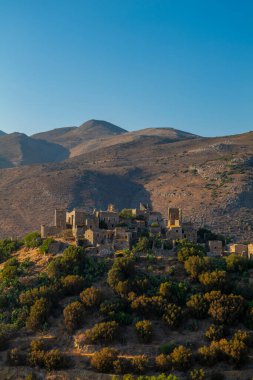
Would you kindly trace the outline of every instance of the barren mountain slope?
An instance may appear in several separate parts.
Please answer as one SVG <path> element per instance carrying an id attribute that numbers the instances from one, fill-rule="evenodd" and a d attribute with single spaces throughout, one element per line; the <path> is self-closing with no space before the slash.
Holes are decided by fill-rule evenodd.
<path id="1" fill-rule="evenodd" d="M 171 128 L 151 128 L 126 133 L 107 138 L 100 138 L 93 140 L 83 142 L 72 148 L 70 152 L 70 156 L 73 157 L 95 150 L 99 148 L 104 148 L 109 147 L 115 145 L 123 144 L 131 142 L 138 141 L 143 138 L 151 136 L 155 137 L 161 142 L 166 143 L 178 141 L 188 139 L 197 138 L 198 136 Z"/>
<path id="2" fill-rule="evenodd" d="M 36 163 L 51 162 L 55 162 L 65 160 L 68 156 L 68 151 L 63 147 L 59 145 L 55 144 L 42 140 L 36 140 L 29 137 L 24 134 L 18 133 L 14 133 L 6 135 L 0 137 L 0 167 L 10 167 L 22 165 L 28 165 Z"/>
<path id="3" fill-rule="evenodd" d="M 85 144 L 90 141 L 94 141 L 95 142 L 112 136 L 121 134 L 127 132 L 127 131 L 115 125 L 105 121 L 95 120 L 89 120 L 81 125 L 80 127 L 72 127 L 56 129 L 52 131 L 45 132 L 37 134 L 32 136 L 34 138 L 38 138 L 42 139 L 59 144 L 69 149 L 70 149 L 80 144 Z"/>
<path id="4" fill-rule="evenodd" d="M 252 208 L 253 204 L 253 157 L 252 153 L 253 141 L 253 133 L 210 139 L 203 138 L 174 142 L 161 141 L 157 136 L 143 136 L 137 140 L 99 149 L 60 163 L 0 170 L 0 207 L 2 216 L 0 224 L 1 235 L 20 235 L 29 230 L 39 228 L 40 223 L 47 223 L 52 221 L 54 207 L 72 207 L 79 206 L 104 208 L 110 201 L 120 207 L 135 207 L 139 201 L 150 202 L 154 208 L 166 214 L 167 206 L 179 206 L 183 208 L 185 218 L 190 219 L 199 225 L 207 223 L 212 226 L 214 230 L 223 232 L 229 235 L 236 235 L 242 239 L 253 238 L 252 228 L 253 224 Z"/>
<path id="5" fill-rule="evenodd" d="M 62 136 L 69 132 L 75 130 L 73 129 L 77 129 L 77 127 L 65 127 L 61 128 L 58 128 L 44 132 L 39 133 L 32 135 L 32 138 L 45 140 L 50 142 L 57 143 L 61 140 Z"/>

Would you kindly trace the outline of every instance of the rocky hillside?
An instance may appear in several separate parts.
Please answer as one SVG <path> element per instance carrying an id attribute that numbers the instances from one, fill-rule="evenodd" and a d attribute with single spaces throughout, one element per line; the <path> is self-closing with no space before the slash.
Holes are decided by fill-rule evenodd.
<path id="1" fill-rule="evenodd" d="M 166 135 L 169 131 L 165 129 L 162 136 L 158 129 L 124 134 L 112 137 L 104 144 L 93 150 L 61 162 L 33 166 L 19 167 L 0 170 L 0 206 L 2 214 L 0 225 L 1 236 L 20 235 L 29 230 L 38 228 L 41 223 L 51 222 L 54 208 L 82 206 L 104 208 L 111 201 L 121 208 L 136 206 L 141 201 L 148 202 L 165 216 L 168 205 L 183 207 L 185 220 L 191 220 L 198 225 L 208 224 L 213 230 L 243 240 L 253 239 L 253 217 L 252 213 L 253 197 L 253 152 L 253 132 L 240 135 L 215 138 L 203 138 L 194 136 L 177 142 L 174 135 Z"/>
<path id="2" fill-rule="evenodd" d="M 153 137 L 157 141 L 164 143 L 169 143 L 178 141 L 183 140 L 193 139 L 198 137 L 198 136 L 171 128 L 150 128 L 116 135 L 109 138 L 102 138 L 92 139 L 79 144 L 73 147 L 70 151 L 70 157 L 77 156 L 95 150 L 112 146 L 119 146 L 123 144 L 135 143 L 146 138 Z"/>
<path id="3" fill-rule="evenodd" d="M 52 131 L 45 132 L 37 134 L 31 137 L 37 139 L 37 138 L 41 139 L 59 144 L 68 149 L 71 153 L 74 147 L 78 153 L 80 150 L 83 154 L 82 150 L 85 145 L 91 143 L 99 145 L 101 141 L 103 141 L 111 137 L 116 135 L 120 135 L 126 133 L 127 131 L 115 125 L 105 121 L 95 120 L 90 120 L 77 127 L 72 127 L 56 129 Z"/>
<path id="4" fill-rule="evenodd" d="M 18 133 L 14 133 L 10 134 L 6 134 L 0 137 L 0 167 L 2 168 L 13 167 L 23 165 L 28 165 L 45 162 L 54 162 L 61 161 L 65 159 L 69 156 L 69 151 L 62 146 L 42 140 L 36 140 L 29 137 L 24 134 Z"/>
<path id="5" fill-rule="evenodd" d="M 41 164 L 49 162 L 57 162 L 62 161 L 69 157 L 73 157 L 102 148 L 137 141 L 141 138 L 151 136 L 156 137 L 165 142 L 171 142 L 188 139 L 196 138 L 196 136 L 188 133 L 169 128 L 146 129 L 141 131 L 129 132 L 115 125 L 105 121 L 95 120 L 90 120 L 77 127 L 70 127 L 60 128 L 45 132 L 40 133 L 29 137 L 21 133 L 12 133 L 8 135 L 0 131 L 0 168 L 6 168 L 34 164 Z"/>

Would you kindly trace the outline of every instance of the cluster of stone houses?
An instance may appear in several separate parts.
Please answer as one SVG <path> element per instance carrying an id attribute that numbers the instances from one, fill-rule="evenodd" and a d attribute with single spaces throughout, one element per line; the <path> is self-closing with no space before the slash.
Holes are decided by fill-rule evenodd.
<path id="1" fill-rule="evenodd" d="M 168 212 L 167 219 L 164 219 L 160 213 L 141 203 L 139 208 L 129 209 L 125 209 L 120 212 L 116 209 L 114 205 L 110 204 L 106 210 L 93 210 L 93 212 L 88 212 L 85 210 L 76 208 L 70 211 L 55 209 L 54 222 L 53 226 L 41 225 L 41 234 L 42 238 L 60 236 L 64 231 L 68 231 L 75 240 L 85 246 L 95 247 L 101 251 L 104 250 L 111 251 L 129 249 L 135 244 L 139 237 L 146 231 L 155 236 L 158 236 L 161 241 L 163 247 L 166 243 L 175 244 L 176 240 L 186 239 L 192 242 L 197 242 L 197 232 L 192 223 L 183 221 L 182 212 L 181 208 L 168 208 Z M 223 251 L 223 245 L 221 241 L 210 241 L 207 247 L 211 255 L 222 255 Z"/>

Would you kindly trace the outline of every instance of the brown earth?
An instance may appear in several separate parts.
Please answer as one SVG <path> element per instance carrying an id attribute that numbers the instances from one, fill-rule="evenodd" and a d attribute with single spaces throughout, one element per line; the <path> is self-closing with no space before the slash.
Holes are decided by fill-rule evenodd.
<path id="1" fill-rule="evenodd" d="M 18 134 L 7 135 L 0 138 L 0 165 L 1 160 L 24 165 L 11 168 L 0 169 L 0 236 L 19 236 L 31 230 L 38 229 L 41 223 L 51 223 L 55 207 L 71 208 L 76 206 L 88 208 L 105 208 L 109 202 L 115 203 L 117 207 L 136 207 L 140 201 L 152 204 L 153 208 L 162 212 L 165 217 L 168 206 L 182 207 L 185 220 L 192 220 L 197 226 L 207 225 L 215 231 L 243 240 L 253 239 L 253 216 L 252 212 L 253 200 L 253 153 L 253 132 L 238 135 L 213 138 L 203 138 L 170 128 L 147 129 L 128 133 L 123 129 L 103 121 L 91 120 L 78 127 L 70 127 L 38 134 L 31 138 Z M 33 144 L 50 144 L 66 150 L 73 157 L 62 162 L 32 165 L 20 150 L 20 146 L 14 144 L 7 156 L 1 158 L 1 149 L 7 149 L 1 141 L 12 141 L 14 135 L 15 139 L 29 141 L 25 154 L 33 155 L 36 163 L 36 148 Z M 48 160 L 61 161 L 60 157 L 53 159 L 49 154 Z M 41 155 L 37 160 L 43 159 L 43 155 L 39 149 Z"/>
<path id="2" fill-rule="evenodd" d="M 120 131 L 112 128 L 112 135 L 96 142 L 91 139 L 85 145 L 84 141 L 74 146 L 71 154 L 79 154 L 62 162 L 0 169 L 0 208 L 1 212 L 0 229 L 0 236 L 20 236 L 31 230 L 39 229 L 41 223 L 51 223 L 55 207 L 70 208 L 74 207 L 97 208 L 105 208 L 109 202 L 120 208 L 137 206 L 140 201 L 149 203 L 166 217 L 167 206 L 182 207 L 185 220 L 192 220 L 198 226 L 207 225 L 216 231 L 241 240 L 253 240 L 253 216 L 252 212 L 253 200 L 253 132 L 238 135 L 213 138 L 203 138 L 171 129 L 151 129 L 128 133 Z M 69 128 L 66 133 L 73 133 L 80 128 Z M 84 129 L 93 129 L 90 125 Z M 82 149 L 87 152 L 81 155 Z M 93 132 L 93 137 L 98 135 Z"/>

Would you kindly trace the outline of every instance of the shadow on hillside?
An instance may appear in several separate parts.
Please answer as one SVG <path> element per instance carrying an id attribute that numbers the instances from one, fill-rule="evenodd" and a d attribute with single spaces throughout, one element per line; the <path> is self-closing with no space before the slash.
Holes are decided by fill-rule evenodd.
<path id="1" fill-rule="evenodd" d="M 106 209 L 109 203 L 113 203 L 118 209 L 127 208 L 133 208 L 138 207 L 140 202 L 142 202 L 150 205 L 151 203 L 149 194 L 142 184 L 137 182 L 142 173 L 140 169 L 133 169 L 124 175 L 110 174 L 106 174 L 98 172 L 93 172 L 87 171 L 77 178 L 74 183 L 71 190 L 72 198 L 68 206 L 70 210 L 75 207 Z"/>

